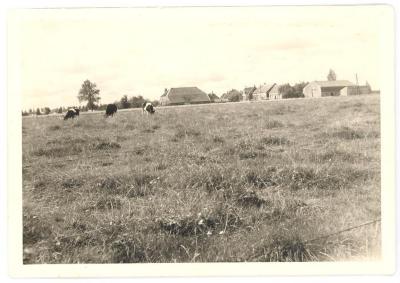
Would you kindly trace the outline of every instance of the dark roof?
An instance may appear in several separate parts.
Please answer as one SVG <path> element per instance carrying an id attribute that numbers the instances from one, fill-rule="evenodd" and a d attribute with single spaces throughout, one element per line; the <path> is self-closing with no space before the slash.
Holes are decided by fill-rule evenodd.
<path id="1" fill-rule="evenodd" d="M 316 81 L 312 82 L 315 83 L 319 85 L 321 87 L 340 87 L 353 86 L 354 84 L 347 80 L 337 80 L 333 81 Z"/>
<path id="2" fill-rule="evenodd" d="M 253 93 L 256 89 L 256 87 L 254 86 L 252 87 L 250 87 L 244 88 L 244 94 L 248 95 Z"/>
<path id="3" fill-rule="evenodd" d="M 263 93 L 267 93 L 277 84 L 273 83 L 275 84 L 264 84 L 257 88 L 254 92 L 254 94 Z"/>
<path id="4" fill-rule="evenodd" d="M 209 96 L 198 88 L 196 87 L 181 87 L 177 88 L 171 88 L 166 95 L 168 98 L 170 103 L 181 103 L 200 102 L 209 102 L 210 100 Z"/>

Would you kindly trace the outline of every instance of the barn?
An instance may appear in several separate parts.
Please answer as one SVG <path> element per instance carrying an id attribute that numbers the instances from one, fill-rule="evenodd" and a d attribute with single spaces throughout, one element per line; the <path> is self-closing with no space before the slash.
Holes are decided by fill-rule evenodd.
<path id="1" fill-rule="evenodd" d="M 265 84 L 261 85 L 254 91 L 252 95 L 254 100 L 262 100 L 277 99 L 281 99 L 282 97 L 280 93 L 279 92 L 279 85 L 278 85 L 275 83 L 271 84 Z"/>
<path id="2" fill-rule="evenodd" d="M 197 87 L 181 87 L 177 88 L 164 89 L 166 90 L 160 99 L 160 104 L 164 106 L 169 105 L 177 105 L 192 104 L 209 103 L 210 99 L 208 95 Z"/>
<path id="3" fill-rule="evenodd" d="M 303 93 L 305 97 L 321 97 L 332 96 L 349 95 L 353 94 L 355 89 L 360 88 L 351 82 L 346 80 L 337 80 L 333 81 L 313 81 L 307 84 L 303 89 Z"/>

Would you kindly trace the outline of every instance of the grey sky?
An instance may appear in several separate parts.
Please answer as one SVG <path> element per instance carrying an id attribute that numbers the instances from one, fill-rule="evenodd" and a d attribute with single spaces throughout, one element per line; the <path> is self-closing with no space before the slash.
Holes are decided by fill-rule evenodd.
<path id="1" fill-rule="evenodd" d="M 219 95 L 232 88 L 241 89 L 245 87 L 265 83 L 294 83 L 302 81 L 324 80 L 330 68 L 334 69 L 339 79 L 355 80 L 356 72 L 362 85 L 367 80 L 375 90 L 380 88 L 380 21 L 383 14 L 380 6 L 349 6 L 345 7 L 290 7 L 178 8 L 84 9 L 25 10 L 14 13 L 10 21 L 10 30 L 13 34 L 9 47 L 15 48 L 17 56 L 19 69 L 22 97 L 22 108 L 78 105 L 77 95 L 83 80 L 88 79 L 97 84 L 101 95 L 101 104 L 120 100 L 122 95 L 141 95 L 151 100 L 159 98 L 165 88 L 184 86 L 196 86 L 208 93 L 212 91 Z"/>

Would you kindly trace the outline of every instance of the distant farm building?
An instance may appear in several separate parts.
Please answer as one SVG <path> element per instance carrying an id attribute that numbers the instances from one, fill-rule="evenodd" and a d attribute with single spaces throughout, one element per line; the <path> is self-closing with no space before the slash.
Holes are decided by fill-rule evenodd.
<path id="1" fill-rule="evenodd" d="M 179 105 L 190 104 L 209 103 L 210 99 L 208 95 L 197 87 L 181 87 L 179 88 L 172 88 L 168 90 L 166 88 L 164 93 L 160 99 L 160 104 L 164 106 L 167 105 Z"/>
<path id="2" fill-rule="evenodd" d="M 372 91 L 368 85 L 362 86 L 358 86 L 349 81 L 345 80 L 336 80 L 334 81 L 313 81 L 306 85 L 303 89 L 303 93 L 305 97 L 315 97 L 338 96 L 342 96 L 355 95 L 368 94 Z"/>
<path id="3" fill-rule="evenodd" d="M 252 95 L 253 100 L 265 100 L 278 99 L 282 99 L 282 95 L 279 91 L 279 87 L 280 86 L 275 83 L 271 84 L 264 84 L 255 89 Z"/>
<path id="4" fill-rule="evenodd" d="M 243 100 L 245 101 L 252 100 L 253 98 L 253 94 L 256 89 L 256 87 L 254 86 L 252 87 L 248 87 L 244 88 L 243 93 Z"/>

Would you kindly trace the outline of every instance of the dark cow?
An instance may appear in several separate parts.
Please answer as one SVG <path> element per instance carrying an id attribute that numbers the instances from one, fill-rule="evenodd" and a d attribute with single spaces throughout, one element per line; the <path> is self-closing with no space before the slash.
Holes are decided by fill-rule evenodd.
<path id="1" fill-rule="evenodd" d="M 154 106 L 150 102 L 146 102 L 142 104 L 142 113 L 143 115 L 146 111 L 147 114 L 154 114 L 155 112 Z"/>
<path id="2" fill-rule="evenodd" d="M 76 109 L 69 109 L 66 113 L 65 117 L 64 115 L 64 120 L 66 120 L 70 118 L 74 118 L 75 116 L 79 115 L 79 111 L 78 109 L 78 113 L 74 110 Z"/>
<path id="3" fill-rule="evenodd" d="M 113 116 L 117 111 L 117 106 L 114 104 L 108 104 L 106 108 L 106 112 L 105 115 L 106 117 Z"/>

